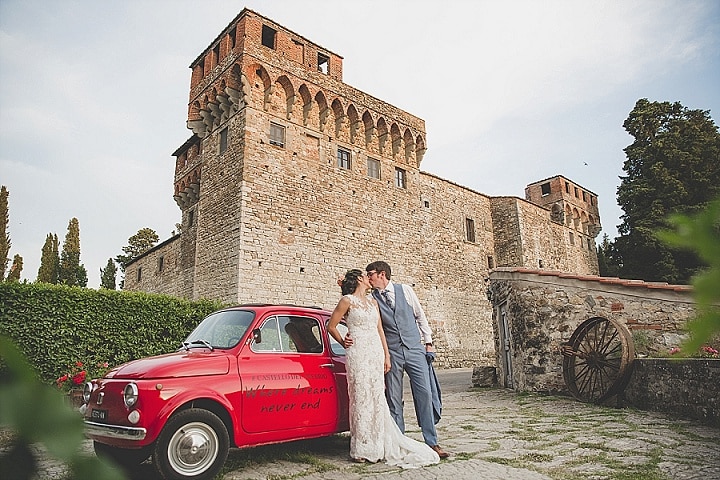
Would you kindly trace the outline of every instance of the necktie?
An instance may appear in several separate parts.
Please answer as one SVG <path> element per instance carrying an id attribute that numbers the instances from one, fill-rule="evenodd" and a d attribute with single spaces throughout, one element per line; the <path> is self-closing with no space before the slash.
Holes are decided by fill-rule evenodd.
<path id="1" fill-rule="evenodd" d="M 394 308 L 393 302 L 389 295 L 389 291 L 387 290 L 383 290 L 382 289 L 381 294 L 386 304 L 392 309 Z"/>

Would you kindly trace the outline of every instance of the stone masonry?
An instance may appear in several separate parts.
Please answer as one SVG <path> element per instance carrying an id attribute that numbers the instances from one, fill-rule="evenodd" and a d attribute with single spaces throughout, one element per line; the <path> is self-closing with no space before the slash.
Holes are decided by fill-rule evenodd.
<path id="1" fill-rule="evenodd" d="M 515 266 L 597 274 L 597 259 L 593 239 L 600 229 L 596 195 L 559 175 L 528 186 L 525 198 L 487 196 L 419 169 L 428 144 L 424 120 L 342 82 L 343 57 L 250 10 L 244 8 L 192 63 L 187 125 L 193 135 L 175 151 L 175 199 L 182 213 L 181 232 L 133 261 L 126 269 L 124 288 L 192 298 L 210 298 L 235 303 L 258 302 L 295 303 L 333 308 L 340 296 L 335 279 L 348 268 L 362 268 L 372 260 L 384 259 L 393 266 L 393 279 L 414 286 L 430 320 L 439 353 L 439 368 L 495 363 L 491 304 L 487 301 L 485 281 L 494 267 Z"/>

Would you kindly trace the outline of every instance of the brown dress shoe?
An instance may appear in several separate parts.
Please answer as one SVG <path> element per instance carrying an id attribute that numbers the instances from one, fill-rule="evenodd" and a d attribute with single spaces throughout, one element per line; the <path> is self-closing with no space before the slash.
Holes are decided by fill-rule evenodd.
<path id="1" fill-rule="evenodd" d="M 437 453 L 440 459 L 445 459 L 449 457 L 449 454 L 443 450 L 442 449 L 439 445 L 429 447 Z"/>

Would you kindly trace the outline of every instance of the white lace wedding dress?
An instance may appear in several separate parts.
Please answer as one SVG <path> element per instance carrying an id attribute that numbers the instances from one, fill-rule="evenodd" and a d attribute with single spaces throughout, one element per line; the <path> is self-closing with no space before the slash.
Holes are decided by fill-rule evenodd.
<path id="1" fill-rule="evenodd" d="M 384 353 L 377 327 L 379 313 L 371 296 L 361 299 L 351 294 L 345 296 L 349 298 L 351 306 L 346 319 L 348 330 L 354 344 L 346 350 L 347 366 L 347 377 L 350 406 L 350 430 L 351 434 L 350 455 L 354 458 L 362 458 L 374 462 L 384 459 L 387 464 L 404 468 L 416 468 L 440 462 L 438 454 L 427 445 L 403 435 L 392 418 L 384 394 Z"/>

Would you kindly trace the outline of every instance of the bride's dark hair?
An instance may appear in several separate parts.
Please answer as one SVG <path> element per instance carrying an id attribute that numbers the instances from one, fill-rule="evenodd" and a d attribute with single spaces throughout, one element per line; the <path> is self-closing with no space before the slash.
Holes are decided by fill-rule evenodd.
<path id="1" fill-rule="evenodd" d="M 344 277 L 340 279 L 338 283 L 341 288 L 342 295 L 352 294 L 356 289 L 358 285 L 358 281 L 360 277 L 365 273 L 358 269 L 351 269 L 346 272 Z"/>

